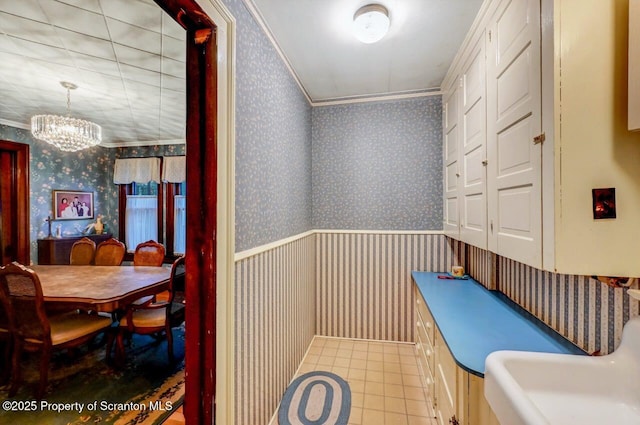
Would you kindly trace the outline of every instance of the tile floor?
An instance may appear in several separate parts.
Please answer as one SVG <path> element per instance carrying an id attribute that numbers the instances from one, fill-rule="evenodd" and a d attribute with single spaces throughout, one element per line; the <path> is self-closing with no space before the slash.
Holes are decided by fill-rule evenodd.
<path id="1" fill-rule="evenodd" d="M 316 336 L 313 341 L 295 377 L 311 371 L 330 371 L 340 376 L 349 383 L 352 395 L 352 405 L 349 424 L 368 425 L 437 425 L 434 415 L 426 400 L 429 395 L 425 392 L 420 376 L 414 345 L 410 344 L 321 337 Z M 271 425 L 277 425 L 277 416 L 271 421 Z"/>

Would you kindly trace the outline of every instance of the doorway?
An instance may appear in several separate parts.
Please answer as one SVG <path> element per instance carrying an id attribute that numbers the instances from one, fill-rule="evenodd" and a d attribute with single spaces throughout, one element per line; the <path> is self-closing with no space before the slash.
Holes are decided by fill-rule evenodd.
<path id="1" fill-rule="evenodd" d="M 29 145 L 0 140 L 0 255 L 1 265 L 7 264 L 13 261 L 17 261 L 23 264 L 30 264 L 29 209 Z"/>
<path id="2" fill-rule="evenodd" d="M 186 202 L 187 230 L 185 279 L 186 317 L 185 401 L 184 412 L 186 423 L 192 424 L 232 423 L 233 389 L 233 334 L 229 329 L 233 312 L 233 238 L 234 220 L 233 197 L 233 133 L 234 123 L 233 76 L 234 24 L 231 16 L 220 0 L 154 0 L 186 30 L 187 68 L 187 86 L 186 151 L 188 196 Z"/>

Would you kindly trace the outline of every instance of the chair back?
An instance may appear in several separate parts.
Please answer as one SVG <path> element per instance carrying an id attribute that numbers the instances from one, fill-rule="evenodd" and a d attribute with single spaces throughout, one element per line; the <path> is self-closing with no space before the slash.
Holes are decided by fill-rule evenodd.
<path id="1" fill-rule="evenodd" d="M 97 266 L 120 266 L 124 258 L 125 252 L 125 244 L 114 238 L 111 238 L 98 244 L 95 255 L 94 264 Z"/>
<path id="2" fill-rule="evenodd" d="M 0 301 L 8 319 L 9 330 L 16 333 L 21 340 L 29 339 L 51 344 L 50 324 L 45 311 L 41 284 L 37 275 L 34 271 L 16 262 L 0 267 Z"/>
<path id="3" fill-rule="evenodd" d="M 70 254 L 70 265 L 89 265 L 93 263 L 96 249 L 96 245 L 94 241 L 86 237 L 84 237 L 73 244 Z"/>
<path id="4" fill-rule="evenodd" d="M 177 272 L 179 267 L 184 267 L 185 261 L 185 255 L 182 255 L 173 262 L 170 275 L 170 279 L 168 291 L 170 293 L 168 301 L 170 303 L 173 301 L 175 293 L 175 280 Z"/>
<path id="5" fill-rule="evenodd" d="M 138 244 L 135 250 L 133 261 L 134 266 L 155 266 L 157 267 L 162 266 L 165 255 L 165 249 L 163 245 L 150 239 L 149 241 Z"/>

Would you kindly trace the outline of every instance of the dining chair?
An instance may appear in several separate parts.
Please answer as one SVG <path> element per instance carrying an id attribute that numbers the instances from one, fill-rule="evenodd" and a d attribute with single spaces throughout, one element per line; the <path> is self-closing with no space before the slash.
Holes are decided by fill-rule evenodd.
<path id="1" fill-rule="evenodd" d="M 16 262 L 0 268 L 0 301 L 6 313 L 13 344 L 11 382 L 9 397 L 15 395 L 19 388 L 21 379 L 20 361 L 23 350 L 29 352 L 40 352 L 40 379 L 35 395 L 37 399 L 41 399 L 46 389 L 52 349 L 68 349 L 77 347 L 89 341 L 95 336 L 109 328 L 112 323 L 110 318 L 73 312 L 50 316 L 46 314 L 41 284 L 37 274 L 32 270 Z"/>
<path id="2" fill-rule="evenodd" d="M 138 244 L 134 252 L 133 261 L 133 266 L 150 266 L 159 267 L 163 264 L 165 256 L 165 249 L 163 245 L 153 240 L 151 240 Z M 157 299 L 162 299 L 167 300 L 168 296 L 165 291 L 164 293 L 143 297 L 135 301 L 134 304 L 139 305 L 145 304 Z"/>
<path id="3" fill-rule="evenodd" d="M 181 256 L 173 262 L 169 282 L 169 298 L 165 301 L 158 301 L 145 305 L 137 305 L 133 304 L 128 306 L 124 315 L 120 320 L 118 331 L 116 337 L 116 362 L 121 366 L 124 360 L 124 338 L 125 334 L 159 335 L 165 333 L 167 339 L 169 362 L 174 361 L 172 328 L 179 326 L 185 319 L 185 305 L 174 301 L 177 269 L 184 265 L 185 257 Z M 107 360 L 110 356 L 113 342 L 113 337 L 107 343 Z"/>
<path id="4" fill-rule="evenodd" d="M 115 238 L 111 238 L 98 244 L 94 260 L 94 264 L 97 266 L 120 266 L 124 258 L 125 252 L 125 244 Z"/>
<path id="5" fill-rule="evenodd" d="M 92 240 L 86 237 L 84 237 L 73 244 L 71 249 L 70 256 L 70 265 L 89 265 L 93 263 L 96 249 L 96 243 Z"/>
<path id="6" fill-rule="evenodd" d="M 165 249 L 163 245 L 153 240 L 151 240 L 138 244 L 134 252 L 133 261 L 134 266 L 162 266 L 165 256 Z"/>

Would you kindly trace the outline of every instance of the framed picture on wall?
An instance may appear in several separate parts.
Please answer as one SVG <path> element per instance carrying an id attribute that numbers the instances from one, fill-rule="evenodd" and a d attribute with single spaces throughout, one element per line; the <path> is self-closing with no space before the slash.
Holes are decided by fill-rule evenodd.
<path id="1" fill-rule="evenodd" d="M 94 192 L 88 192 L 64 190 L 53 190 L 53 203 L 54 219 L 59 220 L 72 219 L 76 220 L 83 219 L 94 219 Z"/>

